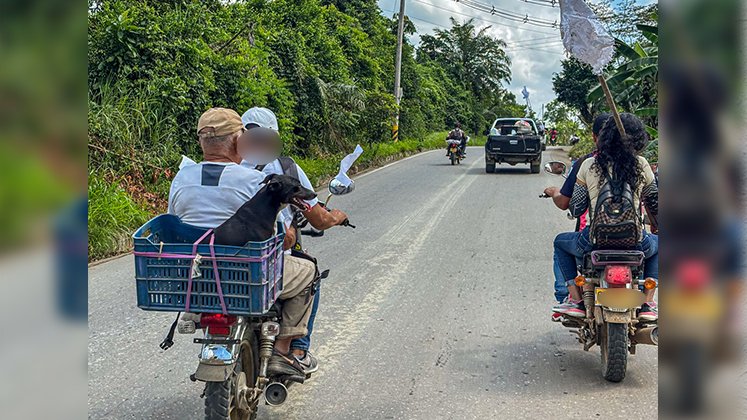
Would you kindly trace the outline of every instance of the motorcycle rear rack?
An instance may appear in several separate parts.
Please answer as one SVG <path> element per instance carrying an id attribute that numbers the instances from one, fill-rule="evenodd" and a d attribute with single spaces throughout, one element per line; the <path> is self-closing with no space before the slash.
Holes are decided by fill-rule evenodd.
<path id="1" fill-rule="evenodd" d="M 644 258 L 644 253 L 640 251 L 628 251 L 606 250 L 597 250 L 590 253 L 592 265 L 597 266 L 603 266 L 617 264 L 634 265 L 639 266 L 643 264 Z"/>
<path id="2" fill-rule="evenodd" d="M 205 344 L 228 345 L 232 345 L 237 344 L 241 341 L 237 339 L 225 339 L 205 338 L 194 338 L 192 343 L 199 344 Z"/>

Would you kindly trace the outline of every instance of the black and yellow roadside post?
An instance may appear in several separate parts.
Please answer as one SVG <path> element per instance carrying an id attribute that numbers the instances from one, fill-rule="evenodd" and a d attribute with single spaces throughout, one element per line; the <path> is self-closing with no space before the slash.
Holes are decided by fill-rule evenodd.
<path id="1" fill-rule="evenodd" d="M 391 137 L 393 142 L 397 142 L 398 140 L 398 124 L 399 123 L 395 122 L 392 128 L 392 137 Z"/>

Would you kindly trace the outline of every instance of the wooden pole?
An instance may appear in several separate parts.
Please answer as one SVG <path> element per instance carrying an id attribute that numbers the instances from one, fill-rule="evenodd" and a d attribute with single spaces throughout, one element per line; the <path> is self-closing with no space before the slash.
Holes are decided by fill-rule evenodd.
<path id="1" fill-rule="evenodd" d="M 601 74 L 598 78 L 605 95 L 612 114 L 619 131 L 623 137 L 627 134 L 626 133 L 620 117 L 620 115 L 617 109 L 613 98 L 606 81 L 604 77 Z"/>

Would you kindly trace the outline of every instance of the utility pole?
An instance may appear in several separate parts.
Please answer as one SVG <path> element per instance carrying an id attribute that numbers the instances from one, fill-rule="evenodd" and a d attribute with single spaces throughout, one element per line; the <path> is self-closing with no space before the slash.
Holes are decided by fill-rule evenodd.
<path id="1" fill-rule="evenodd" d="M 397 107 L 396 116 L 392 131 L 392 140 L 396 142 L 398 138 L 400 111 L 399 109 L 401 100 L 401 82 L 400 78 L 401 70 L 402 52 L 404 24 L 405 0 L 400 0 L 400 4 L 398 20 L 397 49 L 396 49 L 394 93 Z"/>

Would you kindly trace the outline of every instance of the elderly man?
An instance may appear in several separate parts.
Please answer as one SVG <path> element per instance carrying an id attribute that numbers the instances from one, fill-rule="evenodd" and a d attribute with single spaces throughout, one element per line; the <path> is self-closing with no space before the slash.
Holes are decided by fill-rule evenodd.
<path id="1" fill-rule="evenodd" d="M 237 149 L 238 138 L 245 130 L 238 114 L 233 110 L 222 108 L 212 108 L 205 112 L 198 121 L 197 133 L 203 153 L 203 162 L 183 166 L 173 180 L 169 196 L 169 212 L 179 216 L 185 223 L 207 228 L 215 228 L 229 218 L 260 189 L 265 176 L 262 172 L 239 165 L 241 158 Z M 311 283 L 315 280 L 316 272 L 315 265 L 309 261 L 285 255 L 283 291 L 279 298 L 282 302 L 282 319 L 280 333 L 275 344 L 275 351 L 267 368 L 270 373 L 303 378 L 304 370 L 290 351 L 290 344 L 293 339 L 303 337 L 308 333 L 307 326 L 311 312 L 312 301 L 309 297 Z"/>
<path id="2" fill-rule="evenodd" d="M 304 171 L 289 157 L 283 157 L 277 158 L 282 148 L 277 119 L 274 113 L 267 108 L 255 107 L 246 111 L 242 116 L 242 123 L 246 131 L 239 139 L 238 149 L 244 160 L 240 165 L 259 170 L 268 175 L 273 174 L 284 174 L 298 179 L 304 187 L 310 190 L 314 190 L 313 186 Z M 318 310 L 320 293 L 318 289 L 314 296 L 314 300 L 308 326 L 308 333 L 305 337 L 294 339 L 290 346 L 293 353 L 307 374 L 318 370 L 318 362 L 309 350 L 314 322 Z M 347 215 L 342 211 L 335 209 L 329 211 L 320 204 L 318 200 L 314 199 L 307 201 L 311 210 L 302 212 L 304 216 L 315 229 L 324 230 L 337 225 L 347 219 Z M 290 225 L 295 216 L 290 208 L 283 209 L 289 232 L 295 232 L 295 228 Z M 288 237 L 287 248 L 293 248 L 296 253 L 301 250 L 300 241 L 295 240 L 298 235 Z"/>

